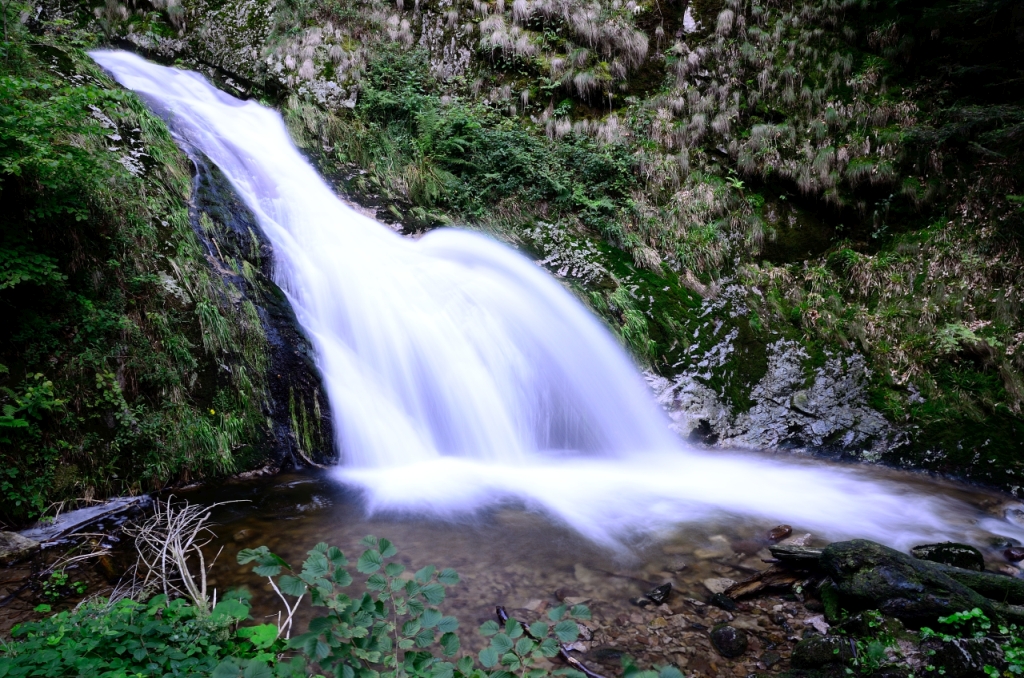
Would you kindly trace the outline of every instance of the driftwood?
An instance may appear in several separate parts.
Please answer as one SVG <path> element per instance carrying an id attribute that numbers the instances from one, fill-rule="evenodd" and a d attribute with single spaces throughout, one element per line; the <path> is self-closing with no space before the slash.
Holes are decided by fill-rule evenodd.
<path id="1" fill-rule="evenodd" d="M 731 586 L 724 591 L 725 595 L 733 599 L 754 594 L 766 589 L 788 587 L 805 579 L 807 575 L 784 566 L 774 565 L 769 568 Z"/>
<path id="2" fill-rule="evenodd" d="M 584 674 L 589 678 L 605 678 L 602 675 L 595 672 L 590 669 L 579 660 L 571 655 L 567 646 L 563 644 L 559 643 L 559 657 L 572 668 Z M 535 642 L 540 643 L 544 639 L 538 638 L 532 634 L 528 626 L 525 622 L 517 620 L 525 635 Z M 510 618 L 507 612 L 503 606 L 497 606 L 495 611 L 500 622 L 506 623 Z"/>
<path id="3" fill-rule="evenodd" d="M 780 561 L 794 565 L 811 566 L 816 566 L 822 554 L 824 549 L 820 548 L 802 546 L 784 545 L 779 544 L 767 547 L 774 557 Z"/>

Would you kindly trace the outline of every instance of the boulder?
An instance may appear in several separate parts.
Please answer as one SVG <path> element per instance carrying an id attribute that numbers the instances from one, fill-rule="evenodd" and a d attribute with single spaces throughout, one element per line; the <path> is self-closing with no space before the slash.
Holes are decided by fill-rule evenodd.
<path id="1" fill-rule="evenodd" d="M 27 556 L 36 550 L 40 547 L 40 543 L 14 532 L 4 532 L 0 531 L 0 565 L 7 565 Z"/>
<path id="2" fill-rule="evenodd" d="M 972 546 L 953 542 L 946 542 L 942 543 L 921 545 L 911 549 L 911 554 L 916 558 L 968 570 L 982 571 L 984 567 L 984 558 L 981 552 Z"/>
<path id="3" fill-rule="evenodd" d="M 978 607 L 991 617 L 996 615 L 991 602 L 978 593 L 943 573 L 940 565 L 921 560 L 868 540 L 852 540 L 830 544 L 822 553 L 821 564 L 826 573 L 831 576 L 842 605 L 851 610 L 877 609 L 885 615 L 896 617 L 912 628 L 935 623 L 938 617 Z"/>

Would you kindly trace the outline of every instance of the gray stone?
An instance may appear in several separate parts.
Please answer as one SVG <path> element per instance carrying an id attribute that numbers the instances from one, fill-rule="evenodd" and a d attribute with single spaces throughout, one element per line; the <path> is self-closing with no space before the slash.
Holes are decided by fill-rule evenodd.
<path id="1" fill-rule="evenodd" d="M 40 547 L 40 543 L 13 532 L 0 532 L 0 564 L 7 565 L 28 556 Z"/>

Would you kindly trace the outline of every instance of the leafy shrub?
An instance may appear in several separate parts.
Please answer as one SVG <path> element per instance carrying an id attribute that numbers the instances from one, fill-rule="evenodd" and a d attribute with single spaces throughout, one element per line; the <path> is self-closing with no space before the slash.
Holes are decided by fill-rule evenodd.
<path id="1" fill-rule="evenodd" d="M 12 633 L 15 642 L 0 649 L 0 678 L 83 676 L 102 678 L 164 676 L 209 676 L 226 657 L 236 657 L 246 661 L 273 661 L 278 645 L 259 643 L 231 630 L 237 622 L 248 617 L 248 606 L 240 599 L 223 601 L 211 614 L 204 614 L 182 599 L 170 601 L 162 594 L 142 604 L 126 598 L 112 604 L 99 598 L 73 611 L 65 611 L 46 619 L 17 626 Z"/>

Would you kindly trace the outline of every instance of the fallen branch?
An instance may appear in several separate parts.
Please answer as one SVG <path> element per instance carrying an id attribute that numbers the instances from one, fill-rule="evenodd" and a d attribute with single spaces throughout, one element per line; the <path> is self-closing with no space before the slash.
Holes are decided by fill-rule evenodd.
<path id="1" fill-rule="evenodd" d="M 724 591 L 724 595 L 734 599 L 754 594 L 766 589 L 787 587 L 805 579 L 807 575 L 782 566 L 775 565 L 731 586 Z"/>

